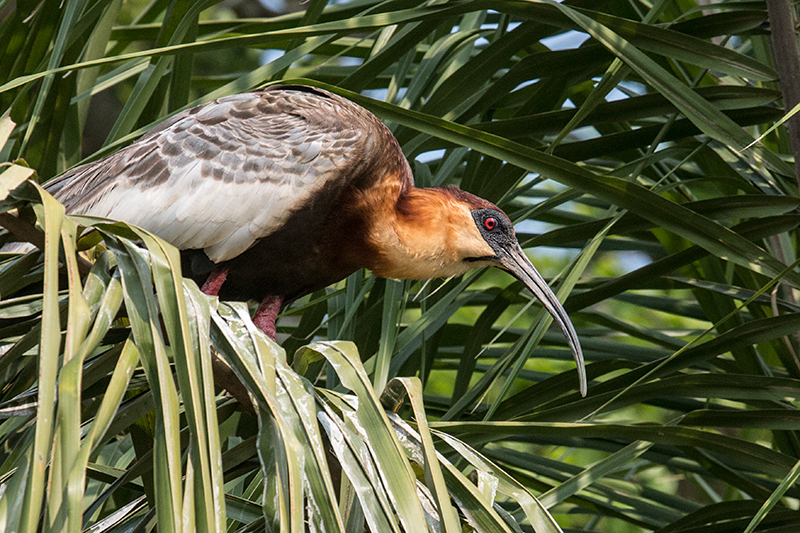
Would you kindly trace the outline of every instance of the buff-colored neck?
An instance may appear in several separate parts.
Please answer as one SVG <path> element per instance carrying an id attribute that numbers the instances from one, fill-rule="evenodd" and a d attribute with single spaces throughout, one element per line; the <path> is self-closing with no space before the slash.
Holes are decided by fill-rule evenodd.
<path id="1" fill-rule="evenodd" d="M 479 232 L 470 212 L 474 207 L 448 189 L 439 188 L 419 189 L 412 187 L 402 190 L 393 206 L 388 206 L 382 216 L 376 217 L 369 231 L 369 243 L 376 252 L 374 264 L 369 266 L 378 276 L 407 279 L 426 279 L 459 275 L 464 273 L 475 265 L 464 259 L 493 255 L 492 251 Z"/>

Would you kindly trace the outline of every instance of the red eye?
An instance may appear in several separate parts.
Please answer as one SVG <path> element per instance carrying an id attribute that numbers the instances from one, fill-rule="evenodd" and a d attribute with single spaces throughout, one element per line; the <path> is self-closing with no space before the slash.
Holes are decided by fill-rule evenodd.
<path id="1" fill-rule="evenodd" d="M 488 230 L 493 230 L 498 226 L 498 222 L 496 218 L 490 217 L 489 217 L 485 219 L 484 223 L 484 227 Z"/>

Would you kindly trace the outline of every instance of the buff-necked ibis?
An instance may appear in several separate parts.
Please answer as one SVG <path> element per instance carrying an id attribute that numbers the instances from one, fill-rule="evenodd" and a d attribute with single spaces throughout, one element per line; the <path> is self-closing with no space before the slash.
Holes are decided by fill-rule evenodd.
<path id="1" fill-rule="evenodd" d="M 460 275 L 475 267 L 492 266 L 504 269 L 522 281 L 544 305 L 564 332 L 579 369 L 581 394 L 587 391 L 580 342 L 565 310 L 521 249 L 509 218 L 494 204 L 455 187 L 415 188 L 408 163 L 395 138 L 377 117 L 350 101 L 327 91 L 303 86 L 273 86 L 260 91 L 225 97 L 177 114 L 129 146 L 104 159 L 75 168 L 47 185 L 47 189 L 72 213 L 106 217 L 131 223 L 153 232 L 181 250 L 185 274 L 203 284 L 203 291 L 224 299 L 261 301 L 253 321 L 274 339 L 275 321 L 281 305 L 338 281 L 364 266 L 380 277 L 423 279 Z"/>

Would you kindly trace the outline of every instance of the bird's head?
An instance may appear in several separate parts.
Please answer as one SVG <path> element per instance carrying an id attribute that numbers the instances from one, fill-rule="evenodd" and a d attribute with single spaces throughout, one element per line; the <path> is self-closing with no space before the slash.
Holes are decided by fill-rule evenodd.
<path id="1" fill-rule="evenodd" d="M 480 208 L 471 210 L 470 214 L 483 240 L 492 251 L 490 255 L 469 258 L 465 260 L 477 265 L 494 266 L 507 271 L 523 283 L 538 299 L 560 327 L 566 338 L 576 363 L 579 377 L 581 395 L 585 397 L 587 387 L 583 356 L 579 340 L 572 323 L 563 307 L 544 279 L 529 260 L 519 244 L 509 219 L 500 209 L 496 208 Z"/>
<path id="2" fill-rule="evenodd" d="M 453 187 L 426 189 L 412 189 L 401 201 L 397 211 L 398 217 L 391 233 L 397 238 L 395 244 L 384 247 L 384 266 L 372 269 L 379 275 L 386 277 L 421 279 L 462 274 L 474 267 L 491 266 L 507 271 L 522 282 L 550 313 L 565 335 L 578 368 L 581 395 L 586 395 L 586 377 L 582 352 L 576 332 L 566 312 L 555 295 L 522 250 L 510 219 L 500 208 L 488 201 Z"/>

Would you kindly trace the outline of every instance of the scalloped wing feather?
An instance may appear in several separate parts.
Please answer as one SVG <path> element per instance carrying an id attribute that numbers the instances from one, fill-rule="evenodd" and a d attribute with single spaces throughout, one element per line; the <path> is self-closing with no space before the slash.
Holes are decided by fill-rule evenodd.
<path id="1" fill-rule="evenodd" d="M 389 132 L 378 119 L 365 110 L 340 97 L 317 90 L 269 89 L 263 92 L 235 95 L 180 113 L 128 147 L 105 159 L 79 167 L 48 185 L 48 189 L 73 213 L 106 217 L 135 224 L 156 234 L 181 249 L 204 249 L 211 260 L 217 262 L 232 259 L 281 226 L 292 212 L 301 208 L 330 181 L 351 178 L 364 160 L 380 156 L 380 142 Z"/>

